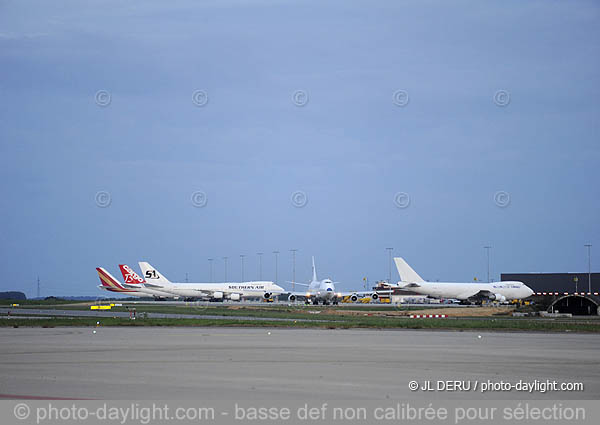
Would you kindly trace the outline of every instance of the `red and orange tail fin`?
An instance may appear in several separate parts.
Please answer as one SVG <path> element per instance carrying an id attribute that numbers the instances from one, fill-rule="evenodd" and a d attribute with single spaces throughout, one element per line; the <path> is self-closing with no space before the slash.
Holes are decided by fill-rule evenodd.
<path id="1" fill-rule="evenodd" d="M 102 267 L 95 268 L 98 273 L 102 286 L 109 290 L 117 292 L 129 292 L 131 291 L 125 288 L 108 272 Z"/>
<path id="2" fill-rule="evenodd" d="M 125 283 L 130 284 L 140 284 L 145 283 L 145 280 L 141 277 L 131 268 L 127 265 L 120 264 L 119 266 Z"/>

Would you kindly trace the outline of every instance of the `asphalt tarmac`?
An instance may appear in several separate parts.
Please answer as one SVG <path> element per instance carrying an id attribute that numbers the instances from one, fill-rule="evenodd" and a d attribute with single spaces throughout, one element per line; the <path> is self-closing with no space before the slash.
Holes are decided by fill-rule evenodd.
<path id="1" fill-rule="evenodd" d="M 600 336 L 595 334 L 551 333 L 456 332 L 448 331 L 279 329 L 253 328 L 104 328 L 0 328 L 0 398 L 59 398 L 127 400 L 159 399 L 212 400 L 321 400 L 500 399 L 524 400 L 529 399 L 600 399 Z M 584 391 L 481 391 L 482 383 L 519 382 L 533 383 L 555 379 L 558 383 L 583 382 Z M 440 391 L 438 381 L 460 381 L 471 386 L 469 390 Z M 409 383 L 414 380 L 422 387 L 429 380 L 435 391 L 409 390 Z"/>

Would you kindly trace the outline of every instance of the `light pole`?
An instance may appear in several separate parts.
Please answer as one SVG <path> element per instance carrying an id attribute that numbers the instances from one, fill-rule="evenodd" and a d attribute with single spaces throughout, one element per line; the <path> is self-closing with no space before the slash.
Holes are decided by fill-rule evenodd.
<path id="1" fill-rule="evenodd" d="M 490 252 L 491 246 L 484 246 L 484 250 L 485 248 L 487 252 L 487 282 L 490 283 Z"/>
<path id="2" fill-rule="evenodd" d="M 225 282 L 227 282 L 227 263 L 228 257 L 224 256 L 226 257 L 223 257 L 223 258 L 225 265 Z"/>
<path id="3" fill-rule="evenodd" d="M 389 271 L 388 284 L 390 284 L 391 286 L 392 266 L 392 254 L 393 248 L 391 247 L 389 247 L 385 249 L 388 251 L 389 255 Z"/>
<path id="4" fill-rule="evenodd" d="M 275 282 L 277 285 L 278 277 L 278 257 L 279 251 L 273 251 L 273 252 L 275 255 Z"/>
<path id="5" fill-rule="evenodd" d="M 207 260 L 209 261 L 210 279 L 210 283 L 214 282 L 213 281 L 213 273 L 212 264 L 213 260 L 214 259 L 210 258 Z"/>
<path id="6" fill-rule="evenodd" d="M 292 288 L 292 292 L 295 292 L 295 270 L 296 270 L 295 266 L 296 252 L 299 250 L 297 249 L 290 249 L 291 253 L 292 251 L 293 265 L 293 271 Z"/>
<path id="7" fill-rule="evenodd" d="M 592 244 L 588 244 L 590 243 L 583 245 L 588 248 L 588 292 L 590 293 L 592 292 L 591 287 L 591 250 Z"/>
<path id="8" fill-rule="evenodd" d="M 262 279 L 262 257 L 263 253 L 261 252 L 257 253 L 257 254 L 259 258 L 259 273 L 258 280 L 261 281 Z"/>
<path id="9" fill-rule="evenodd" d="M 240 256 L 241 260 L 241 282 L 244 282 L 244 259 L 245 255 L 241 254 Z"/>

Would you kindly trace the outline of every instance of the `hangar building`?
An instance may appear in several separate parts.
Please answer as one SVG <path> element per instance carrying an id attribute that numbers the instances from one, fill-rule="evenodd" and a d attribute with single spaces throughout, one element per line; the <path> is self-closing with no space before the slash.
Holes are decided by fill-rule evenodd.
<path id="1" fill-rule="evenodd" d="M 570 313 L 574 315 L 600 315 L 600 298 L 599 294 L 600 284 L 600 273 L 592 273 L 590 277 L 587 273 L 502 273 L 501 280 L 515 280 L 523 282 L 536 293 L 536 302 L 541 304 L 548 308 L 548 312 Z M 591 292 L 589 283 L 591 278 Z"/>
<path id="2" fill-rule="evenodd" d="M 501 273 L 501 280 L 506 281 L 510 280 L 522 282 L 528 286 L 535 292 L 558 292 L 562 293 L 567 292 L 571 293 L 576 292 L 588 292 L 588 273 Z M 600 292 L 600 273 L 591 273 L 591 292 Z"/>

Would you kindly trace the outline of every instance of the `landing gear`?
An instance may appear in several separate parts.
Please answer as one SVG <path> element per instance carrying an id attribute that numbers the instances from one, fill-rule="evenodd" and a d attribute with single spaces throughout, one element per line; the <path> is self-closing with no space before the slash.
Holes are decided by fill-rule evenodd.
<path id="1" fill-rule="evenodd" d="M 337 298 L 333 300 L 332 304 L 334 305 L 338 305 L 339 304 L 339 300 L 338 302 Z"/>
<path id="2" fill-rule="evenodd" d="M 325 300 L 324 300 L 322 304 L 325 305 L 329 305 L 329 301 Z"/>
<path id="3" fill-rule="evenodd" d="M 318 305 L 318 299 L 313 299 L 312 302 L 313 305 Z"/>

